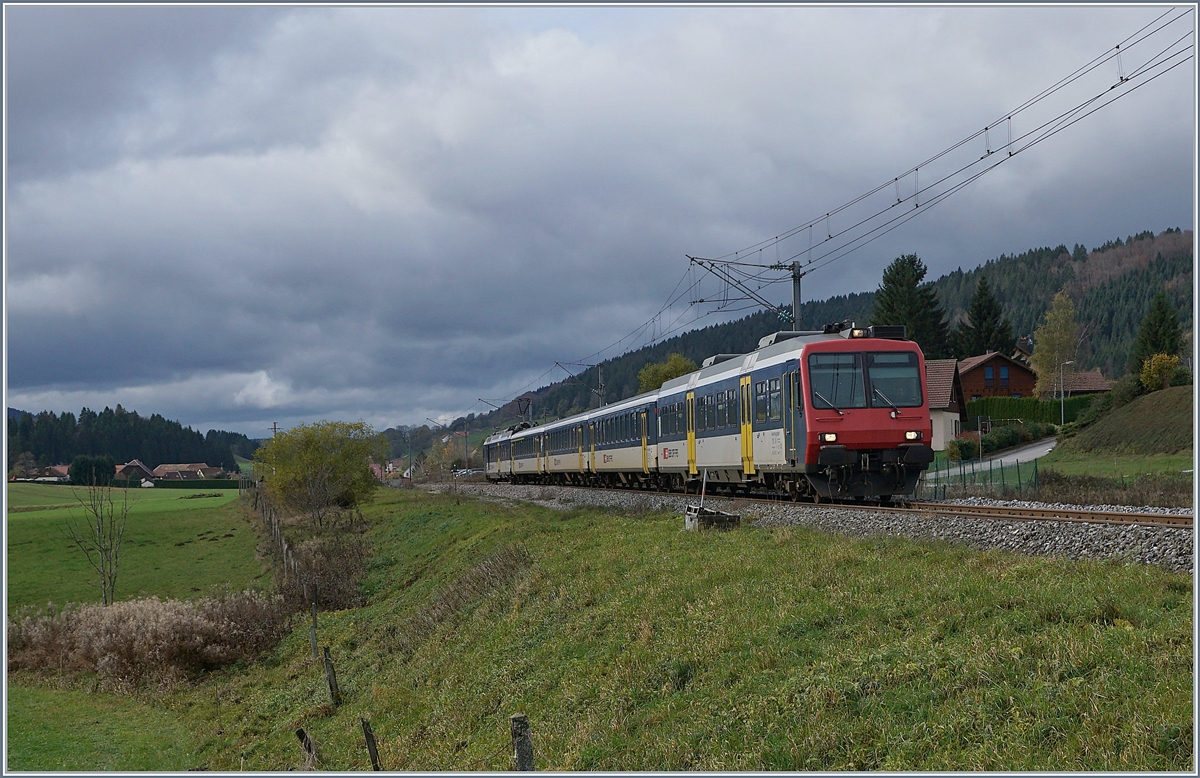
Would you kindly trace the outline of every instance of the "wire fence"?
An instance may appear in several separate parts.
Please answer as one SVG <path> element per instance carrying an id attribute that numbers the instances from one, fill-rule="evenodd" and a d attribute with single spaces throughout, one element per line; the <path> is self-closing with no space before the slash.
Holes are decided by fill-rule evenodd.
<path id="1" fill-rule="evenodd" d="M 914 494 L 915 499 L 934 500 L 973 497 L 1019 498 L 1037 494 L 1039 489 L 1039 471 L 1037 458 L 1022 463 L 1015 458 L 1010 465 L 998 460 L 976 461 L 936 462 L 921 476 Z"/>

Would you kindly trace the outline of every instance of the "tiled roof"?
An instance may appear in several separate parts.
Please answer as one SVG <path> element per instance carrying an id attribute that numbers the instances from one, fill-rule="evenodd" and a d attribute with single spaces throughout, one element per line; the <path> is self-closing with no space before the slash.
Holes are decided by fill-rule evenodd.
<path id="1" fill-rule="evenodd" d="M 926 360 L 927 383 L 929 398 L 929 405 L 931 409 L 948 408 L 953 398 L 953 388 L 957 362 L 953 359 L 944 359 L 942 360 Z"/>
<path id="2" fill-rule="evenodd" d="M 1098 368 L 1091 371 L 1072 373 L 1064 373 L 1063 378 L 1063 385 L 1065 392 L 1071 393 L 1103 392 L 1111 389 L 1112 383 L 1103 377 Z"/>
<path id="3" fill-rule="evenodd" d="M 168 464 L 164 463 L 155 468 L 154 472 L 159 473 L 187 471 L 197 471 L 210 467 L 205 463 L 173 464 Z"/>
<path id="4" fill-rule="evenodd" d="M 998 352 L 989 352 L 982 355 L 969 357 L 958 362 L 959 375 L 963 375 L 975 369 L 984 363 L 992 359 L 997 359 L 1027 371 L 1032 372 L 1031 368 L 1019 361 Z"/>

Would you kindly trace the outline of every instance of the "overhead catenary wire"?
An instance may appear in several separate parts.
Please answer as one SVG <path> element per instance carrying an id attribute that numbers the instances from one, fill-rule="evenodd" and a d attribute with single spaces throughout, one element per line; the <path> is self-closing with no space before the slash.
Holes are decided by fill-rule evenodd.
<path id="1" fill-rule="evenodd" d="M 1176 9 L 1168 9 L 1111 48 L 980 129 L 877 186 L 808 221 L 762 241 L 713 258 L 689 257 L 689 266 L 668 295 L 668 299 L 651 318 L 612 343 L 570 364 L 584 364 L 627 342 L 634 342 L 654 326 L 648 344 L 662 341 L 709 315 L 761 308 L 781 309 L 756 294 L 738 298 L 729 296 L 730 280 L 710 270 L 719 265 L 739 270 L 747 282 L 760 282 L 754 292 L 789 279 L 777 277 L 768 280 L 772 267 L 746 260 L 748 255 L 776 247 L 775 267 L 807 257 L 800 265 L 806 273 L 825 267 L 873 242 L 940 203 L 1004 163 L 1192 59 L 1192 43 L 1175 52 L 1171 51 L 1194 35 L 1190 30 L 1127 74 L 1119 60 L 1117 82 L 1028 131 L 1013 137 L 1012 119 L 1039 104 L 1152 37 L 1194 11 L 1189 7 L 1165 22 L 1162 21 Z M 719 305 L 713 311 L 699 312 L 696 302 L 711 302 L 698 293 L 691 295 L 695 300 L 664 325 L 664 314 L 700 285 L 690 272 L 698 260 L 709 265 L 705 269 L 723 281 Z M 919 183 L 920 168 L 926 168 L 982 136 L 985 154 L 921 187 Z M 832 218 L 890 187 L 895 187 L 896 202 L 835 232 L 831 229 Z M 844 242 L 818 254 L 821 248 L 867 225 L 911 199 L 913 207 Z M 807 230 L 809 247 L 779 261 L 779 247 L 785 240 Z M 1007 154 L 996 155 L 1000 148 L 992 149 L 990 131 L 1005 125 Z M 521 395 L 560 366 L 558 362 L 516 394 Z M 827 237 L 813 241 L 813 229 L 824 219 Z M 900 193 L 900 181 L 912 176 L 915 183 L 910 194 Z M 966 178 L 939 192 L 935 189 L 964 174 Z M 738 303 L 750 303 L 739 307 L 731 307 Z"/>
<path id="2" fill-rule="evenodd" d="M 776 236 L 728 253 L 709 258 L 713 261 L 720 261 L 753 253 L 789 238 L 805 230 L 810 230 L 824 220 L 827 227 L 827 238 L 819 242 L 823 244 L 845 232 L 834 233 L 828 229 L 830 218 L 862 202 L 890 186 L 898 188 L 899 182 L 911 175 L 917 177 L 921 168 L 927 168 L 944 157 L 986 134 L 987 128 L 997 126 L 1002 122 L 1011 123 L 1012 118 L 1028 110 L 1112 60 L 1121 46 L 1129 50 L 1194 11 L 1188 9 L 1142 36 L 1145 31 L 1159 22 L 1174 9 L 1168 10 L 1105 52 L 1022 103 L 964 138 L 911 167 L 889 180 L 802 224 L 780 233 Z M 929 187 L 914 189 L 912 198 L 916 198 Z M 1132 73 L 1124 79 L 1129 82 L 1133 77 Z"/>

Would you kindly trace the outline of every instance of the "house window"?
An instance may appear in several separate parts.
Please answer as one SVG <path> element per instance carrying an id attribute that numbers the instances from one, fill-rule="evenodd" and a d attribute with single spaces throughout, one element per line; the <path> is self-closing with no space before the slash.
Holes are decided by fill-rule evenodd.
<path id="1" fill-rule="evenodd" d="M 977 400 L 981 399 L 981 395 L 975 394 L 971 395 L 971 400 Z"/>
<path id="2" fill-rule="evenodd" d="M 999 368 L 1000 374 L 1000 387 L 1009 387 L 1009 370 L 1008 366 L 1002 366 Z"/>
<path id="3" fill-rule="evenodd" d="M 1014 393 L 1013 392 L 1012 397 L 1017 398 L 1021 398 L 1022 396 L 1022 394 L 1018 392 L 1019 393 Z"/>
<path id="4" fill-rule="evenodd" d="M 991 365 L 984 368 L 985 387 L 990 388 L 994 387 L 994 369 Z"/>

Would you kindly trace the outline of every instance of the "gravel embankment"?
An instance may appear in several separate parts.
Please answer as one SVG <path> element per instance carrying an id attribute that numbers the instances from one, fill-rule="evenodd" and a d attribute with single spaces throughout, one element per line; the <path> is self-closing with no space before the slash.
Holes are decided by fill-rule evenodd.
<path id="1" fill-rule="evenodd" d="M 706 499 L 706 507 L 740 514 L 758 527 L 800 525 L 849 536 L 862 537 L 883 535 L 943 540 L 982 549 L 1001 549 L 1018 553 L 1078 559 L 1122 559 L 1130 562 L 1158 565 L 1171 570 L 1191 572 L 1193 568 L 1193 530 L 1127 525 L 1123 526 L 1049 521 L 1009 522 L 966 518 L 926 517 L 907 514 L 841 509 L 835 506 L 781 503 L 753 503 L 720 497 Z M 645 492 L 604 491 L 564 487 L 475 484 L 459 484 L 459 492 L 497 501 L 524 501 L 563 510 L 586 505 L 616 508 L 620 510 L 672 510 L 682 513 L 688 504 L 696 502 L 696 496 Z M 1116 506 L 1067 506 L 1032 502 L 996 501 L 974 499 L 946 501 L 950 504 L 1026 506 L 1156 513 L 1192 513 L 1186 509 Z M 449 491 L 449 485 L 433 486 L 432 491 Z"/>

